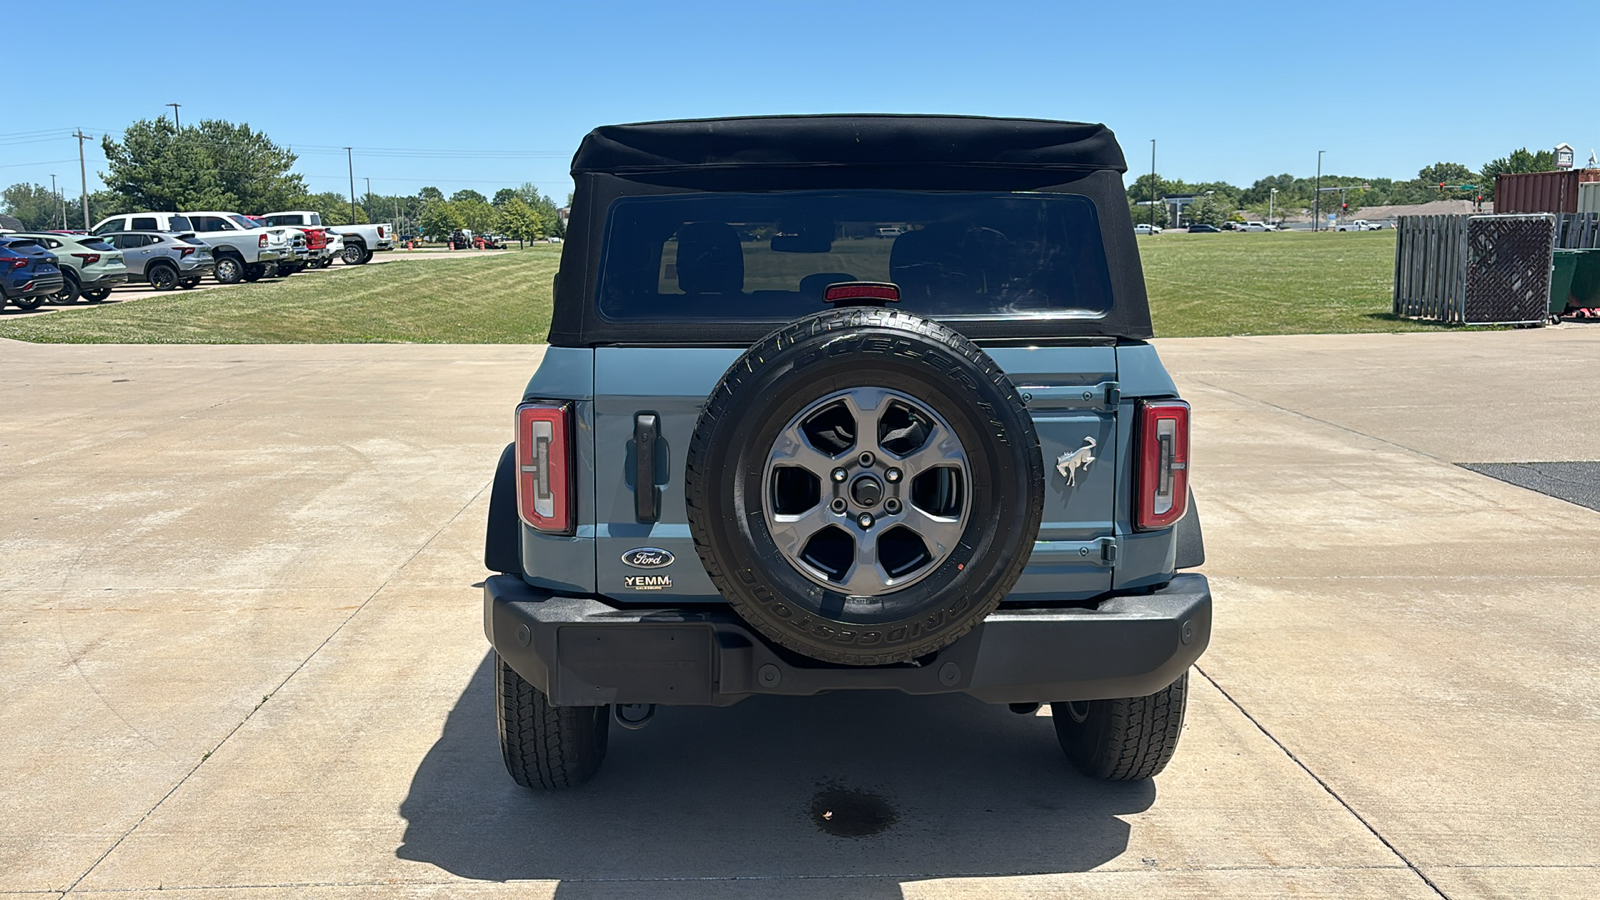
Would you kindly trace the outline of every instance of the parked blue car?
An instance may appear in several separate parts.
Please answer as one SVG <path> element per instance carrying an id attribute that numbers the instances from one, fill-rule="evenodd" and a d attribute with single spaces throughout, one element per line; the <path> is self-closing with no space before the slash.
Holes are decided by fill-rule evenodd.
<path id="1" fill-rule="evenodd" d="M 32 310 L 63 289 L 64 277 L 58 265 L 58 258 L 35 239 L 0 235 L 0 308 L 7 304 L 14 304 L 23 310 Z"/>

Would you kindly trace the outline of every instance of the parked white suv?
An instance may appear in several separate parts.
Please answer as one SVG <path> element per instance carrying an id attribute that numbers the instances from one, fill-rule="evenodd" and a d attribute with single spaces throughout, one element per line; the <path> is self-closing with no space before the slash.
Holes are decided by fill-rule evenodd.
<path id="1" fill-rule="evenodd" d="M 387 223 L 335 226 L 324 226 L 318 212 L 306 210 L 268 213 L 265 218 L 270 224 L 303 227 L 327 227 L 331 233 L 339 235 L 342 240 L 341 257 L 347 265 L 360 265 L 370 261 L 374 252 L 392 250 L 395 245 L 395 233 L 392 225 Z"/>
<path id="2" fill-rule="evenodd" d="M 243 280 L 255 281 L 271 273 L 279 262 L 294 261 L 293 238 L 283 229 L 263 228 L 241 214 L 226 212 L 142 212 L 108 217 L 93 227 L 94 234 L 128 231 L 152 231 L 194 234 L 212 246 L 215 259 L 214 276 L 219 283 L 230 284 Z"/>

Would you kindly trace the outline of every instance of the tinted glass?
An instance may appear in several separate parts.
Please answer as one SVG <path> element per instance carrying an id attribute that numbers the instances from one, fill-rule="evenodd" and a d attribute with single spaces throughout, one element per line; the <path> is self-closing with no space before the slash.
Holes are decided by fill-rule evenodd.
<path id="1" fill-rule="evenodd" d="M 91 238 L 85 238 L 78 241 L 80 245 L 88 249 L 100 251 L 106 251 L 115 249 L 111 244 L 104 240 Z"/>
<path id="2" fill-rule="evenodd" d="M 158 226 L 156 217 L 132 217 L 132 229 L 137 230 L 157 230 Z"/>
<path id="3" fill-rule="evenodd" d="M 191 216 L 192 228 L 196 231 L 208 232 L 225 230 L 228 228 L 220 217 L 210 216 Z"/>
<path id="4" fill-rule="evenodd" d="M 261 227 L 260 223 L 255 222 L 248 218 L 240 215 L 234 215 L 228 217 L 239 227 L 243 229 L 251 229 Z"/>
<path id="5" fill-rule="evenodd" d="M 319 213 L 310 213 L 308 225 L 321 227 L 322 224 Z"/>
<path id="6" fill-rule="evenodd" d="M 111 232 L 126 230 L 125 228 L 126 218 L 117 218 L 109 219 L 93 230 L 95 234 L 105 234 Z"/>
<path id="7" fill-rule="evenodd" d="M 187 217 L 179 215 L 174 215 L 169 217 L 168 230 L 175 231 L 187 231 L 192 229 L 192 225 Z"/>
<path id="8" fill-rule="evenodd" d="M 623 198 L 610 211 L 599 299 L 600 315 L 612 319 L 783 321 L 827 307 L 821 296 L 827 284 L 845 281 L 892 281 L 901 287 L 900 309 L 936 317 L 995 316 L 1093 318 L 1111 308 L 1110 284 L 1095 206 L 1087 198 L 1071 194 L 866 191 L 812 191 L 758 194 L 715 193 Z"/>

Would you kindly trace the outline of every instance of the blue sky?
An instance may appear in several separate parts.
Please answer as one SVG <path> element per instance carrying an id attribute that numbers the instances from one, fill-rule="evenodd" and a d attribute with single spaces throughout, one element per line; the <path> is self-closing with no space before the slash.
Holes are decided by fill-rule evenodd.
<path id="1" fill-rule="evenodd" d="M 313 190 L 347 190 L 344 146 L 354 146 L 357 192 L 412 193 L 426 184 L 483 191 L 531 180 L 560 201 L 570 187 L 566 165 L 583 134 L 598 124 L 661 118 L 804 112 L 943 112 L 1102 121 L 1116 130 L 1135 171 L 1149 171 L 1150 139 L 1158 139 L 1158 169 L 1167 177 L 1240 183 L 1278 172 L 1311 175 L 1321 148 L 1326 173 L 1405 178 L 1439 159 L 1479 165 L 1516 147 L 1575 146 L 1580 165 L 1600 142 L 1600 117 L 1581 95 L 1581 73 L 1546 68 L 1580 44 L 1549 10 L 1482 3 L 1082 3 L 804 2 L 495 4 L 466 2 L 212 3 L 202 16 L 183 15 L 181 30 L 194 38 L 166 50 L 139 40 L 126 3 L 46 0 L 20 21 L 100 22 L 73 32 L 76 49 L 6 59 L 0 71 L 53 71 L 55 60 L 85 59 L 84 79 L 55 83 L 24 106 L 14 93 L 0 118 L 0 186 L 26 180 L 48 185 L 52 171 L 75 193 L 79 173 L 74 129 L 118 134 L 131 120 L 172 114 L 163 104 L 179 102 L 184 122 L 213 117 L 246 122 L 302 154 L 298 167 Z M 105 164 L 95 141 L 87 150 L 91 190 Z M 262 11 L 276 8 L 282 27 L 267 27 Z"/>

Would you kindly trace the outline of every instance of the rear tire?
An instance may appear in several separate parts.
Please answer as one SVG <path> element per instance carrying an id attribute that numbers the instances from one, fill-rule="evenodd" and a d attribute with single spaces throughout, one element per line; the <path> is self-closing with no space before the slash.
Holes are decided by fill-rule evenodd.
<path id="1" fill-rule="evenodd" d="M 577 787 L 587 783 L 599 769 L 606 753 L 611 710 L 609 706 L 587 707 L 557 707 L 550 704 L 547 695 L 526 681 L 496 654 L 495 659 L 496 694 L 500 742 L 504 763 L 513 780 L 520 785 L 554 791 Z"/>
<path id="2" fill-rule="evenodd" d="M 341 257 L 347 265 L 363 265 L 371 259 L 372 255 L 365 247 L 359 244 L 347 244 L 342 252 Z"/>
<path id="3" fill-rule="evenodd" d="M 104 301 L 111 293 L 111 289 L 95 289 L 93 290 L 87 290 L 82 292 L 82 297 L 90 303 L 98 303 Z"/>
<path id="4" fill-rule="evenodd" d="M 21 310 L 29 311 L 37 309 L 46 301 L 46 295 L 37 295 L 32 297 L 13 299 L 11 302 L 18 306 Z"/>
<path id="5" fill-rule="evenodd" d="M 1187 670 L 1177 681 L 1152 695 L 1134 698 L 1052 703 L 1052 718 L 1060 745 L 1074 766 L 1088 776 L 1105 781 L 1127 781 L 1147 779 L 1160 773 L 1170 761 L 1179 739 L 1185 710 L 1188 674 Z"/>
<path id="6" fill-rule="evenodd" d="M 171 266 L 167 264 L 153 264 L 147 269 L 146 276 L 152 288 L 158 291 L 170 291 L 177 287 L 178 281 L 177 271 Z"/>
<path id="7" fill-rule="evenodd" d="M 188 278 L 180 281 L 178 286 L 182 289 L 189 290 L 198 286 L 200 282 L 200 278 Z"/>
<path id="8" fill-rule="evenodd" d="M 77 302 L 81 294 L 81 288 L 76 278 L 71 275 L 64 275 L 63 284 L 63 290 L 51 296 L 51 302 L 60 305 L 71 305 Z"/>
<path id="9" fill-rule="evenodd" d="M 242 279 L 247 282 L 257 282 L 266 276 L 267 270 L 265 265 L 261 264 L 247 264 L 244 268 Z"/>
<path id="10" fill-rule="evenodd" d="M 220 284 L 228 285 L 235 284 L 242 280 L 245 267 L 242 261 L 236 257 L 230 255 L 217 258 L 213 274 L 216 281 Z"/>

